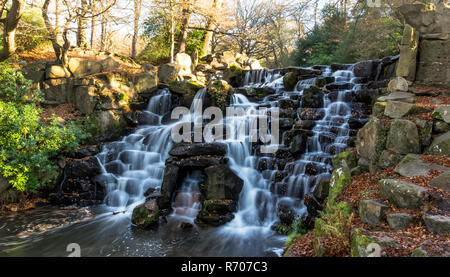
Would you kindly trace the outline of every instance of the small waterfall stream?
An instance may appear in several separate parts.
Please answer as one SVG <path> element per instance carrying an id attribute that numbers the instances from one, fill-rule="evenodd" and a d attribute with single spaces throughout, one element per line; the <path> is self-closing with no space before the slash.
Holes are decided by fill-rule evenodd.
<path id="1" fill-rule="evenodd" d="M 177 106 L 169 89 L 162 89 L 150 101 L 147 108 L 142 114 L 147 124 L 138 127 L 134 133 L 118 141 L 105 144 L 101 153 L 97 156 L 102 166 L 103 173 L 96 177 L 107 183 L 107 194 L 102 209 L 109 211 L 123 211 L 123 215 L 111 216 L 103 212 L 93 223 L 78 226 L 61 232 L 54 236 L 59 239 L 49 244 L 48 239 L 41 242 L 58 247 L 56 241 L 69 241 L 74 238 L 93 246 L 87 251 L 92 255 L 151 255 L 199 256 L 279 256 L 283 249 L 285 237 L 277 234 L 272 227 L 279 221 L 278 212 L 281 206 L 301 215 L 307 212 L 302 199 L 319 182 L 330 177 L 331 158 L 346 148 L 350 133 L 348 121 L 352 114 L 350 104 L 352 96 L 362 85 L 357 84 L 351 68 L 332 72 L 329 66 L 323 66 L 321 77 L 333 78 L 334 89 L 323 95 L 323 105 L 315 111 L 321 115 L 311 130 L 312 135 L 308 136 L 303 154 L 282 166 L 273 155 L 260 155 L 246 132 L 239 132 L 240 128 L 246 128 L 251 121 L 280 106 L 280 100 L 293 100 L 299 107 L 296 113 L 297 122 L 301 120 L 303 91 L 316 84 L 317 77 L 299 81 L 293 91 L 285 91 L 283 87 L 283 72 L 279 70 L 246 71 L 243 82 L 243 87 L 270 88 L 275 92 L 255 102 L 251 101 L 245 95 L 237 93 L 232 95 L 230 107 L 242 107 L 246 112 L 240 116 L 224 118 L 224 122 L 233 133 L 224 142 L 227 147 L 227 156 L 230 167 L 244 182 L 234 219 L 224 226 L 203 231 L 196 228 L 188 235 L 182 232 L 174 239 L 174 232 L 161 227 L 158 233 L 138 234 L 130 231 L 130 216 L 133 208 L 144 202 L 146 192 L 160 189 L 166 160 L 172 147 L 171 130 L 178 123 L 169 120 L 171 111 Z M 201 208 L 199 186 L 204 180 L 203 172 L 193 171 L 187 174 L 176 192 L 172 203 L 173 213 L 168 216 L 168 221 L 193 224 L 196 216 Z M 197 93 L 191 107 L 191 116 L 179 120 L 192 122 L 197 119 L 194 114 L 200 99 L 204 99 L 207 91 L 203 89 Z M 281 143 L 270 146 L 286 151 L 284 132 L 280 132 Z M 285 188 L 281 194 L 280 186 Z M 268 109 L 261 111 L 260 106 Z M 267 164 L 261 169 L 261 163 Z"/>

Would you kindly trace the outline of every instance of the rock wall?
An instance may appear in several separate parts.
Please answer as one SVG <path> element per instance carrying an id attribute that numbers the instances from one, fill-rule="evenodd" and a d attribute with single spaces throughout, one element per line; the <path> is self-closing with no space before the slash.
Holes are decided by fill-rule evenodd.
<path id="1" fill-rule="evenodd" d="M 427 4 L 416 2 L 417 3 L 402 5 L 398 10 L 407 24 L 406 25 L 401 46 L 401 56 L 397 70 L 397 76 L 403 77 L 408 80 L 427 85 L 450 87 L 450 7 L 443 3 L 429 3 Z"/>

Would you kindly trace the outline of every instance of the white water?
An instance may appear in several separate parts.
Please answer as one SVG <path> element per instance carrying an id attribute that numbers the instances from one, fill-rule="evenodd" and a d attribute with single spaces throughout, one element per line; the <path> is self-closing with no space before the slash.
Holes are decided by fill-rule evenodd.
<path id="1" fill-rule="evenodd" d="M 252 103 L 243 94 L 236 94 L 232 96 L 231 106 L 247 109 L 244 116 L 224 119 L 234 136 L 224 141 L 228 148 L 227 155 L 230 167 L 244 182 L 238 205 L 238 209 L 233 220 L 227 224 L 213 231 L 214 235 L 210 236 L 215 242 L 216 253 L 229 252 L 230 247 L 237 250 L 241 247 L 248 247 L 269 238 L 277 242 L 275 247 L 269 245 L 261 251 L 265 253 L 281 253 L 283 237 L 277 236 L 271 228 L 278 221 L 277 212 L 280 205 L 287 207 L 300 216 L 306 212 L 302 199 L 320 180 L 329 178 L 330 158 L 345 148 L 349 135 L 348 120 L 351 115 L 351 110 L 345 101 L 352 90 L 339 90 L 336 102 L 332 101 L 325 94 L 323 109 L 324 117 L 318 121 L 313 129 L 314 136 L 308 138 L 306 151 L 299 159 L 286 165 L 282 182 L 287 185 L 287 192 L 281 196 L 271 191 L 271 187 L 275 186 L 275 174 L 279 170 L 277 165 L 262 171 L 257 170 L 260 159 L 271 159 L 266 157 L 260 157 L 255 154 L 247 132 L 241 133 L 236 130 L 243 127 L 247 128 L 251 121 L 256 119 L 259 105 L 274 107 L 278 105 L 276 100 L 269 101 L 267 96 L 261 103 Z M 109 179 L 108 192 L 104 203 L 115 209 L 123 209 L 129 212 L 137 205 L 145 201 L 144 192 L 149 188 L 158 189 L 162 182 L 165 160 L 169 157 L 168 152 L 172 146 L 170 134 L 172 127 L 177 123 L 163 124 L 163 117 L 173 109 L 169 90 L 162 90 L 158 95 L 152 98 L 145 112 L 153 118 L 152 125 L 142 126 L 133 134 L 126 137 L 121 141 L 108 144 L 98 156 L 104 168 L 103 178 Z M 198 200 L 198 185 L 201 178 L 196 172 L 186 177 L 177 194 L 176 200 L 172 207 L 174 211 L 170 218 L 193 224 L 194 219 L 201 207 Z M 293 96 L 302 96 L 303 90 L 315 84 L 316 78 L 300 81 L 293 92 L 283 91 L 282 76 L 274 71 L 260 71 L 246 72 L 244 86 L 267 87 L 275 88 L 277 99 L 288 99 Z M 347 70 L 335 71 L 333 75 L 327 66 L 321 76 L 333 76 L 336 84 L 353 83 L 353 72 Z M 198 107 L 198 100 L 205 97 L 206 89 L 198 91 L 191 108 L 191 116 Z M 317 174 L 311 176 L 307 174 L 307 166 L 315 166 Z M 191 117 L 180 120 L 195 120 Z"/>

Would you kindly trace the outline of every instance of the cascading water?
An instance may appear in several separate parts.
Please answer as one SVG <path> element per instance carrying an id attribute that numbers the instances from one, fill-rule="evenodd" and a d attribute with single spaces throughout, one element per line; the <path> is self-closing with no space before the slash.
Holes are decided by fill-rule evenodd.
<path id="1" fill-rule="evenodd" d="M 157 233 L 147 233 L 143 236 L 130 231 L 130 215 L 134 207 L 145 201 L 145 192 L 160 189 L 166 160 L 172 147 L 171 130 L 178 123 L 167 120 L 176 104 L 170 90 L 164 89 L 151 99 L 146 110 L 141 115 L 147 124 L 141 126 L 132 134 L 119 141 L 107 143 L 98 157 L 104 171 L 97 178 L 106 184 L 107 193 L 104 202 L 108 211 L 124 211 L 114 216 L 104 212 L 93 222 L 67 229 L 36 245 L 35 249 L 59 249 L 57 242 L 67 243 L 75 241 L 92 247 L 83 251 L 91 255 L 123 255 L 228 256 L 256 256 L 279 255 L 283 249 L 285 237 L 277 234 L 272 228 L 279 220 L 279 206 L 286 207 L 300 216 L 306 212 L 302 199 L 321 180 L 329 178 L 331 157 L 345 149 L 349 136 L 349 120 L 352 111 L 349 105 L 353 93 L 361 87 L 360 80 L 354 77 L 351 69 L 332 72 L 330 68 L 323 66 L 321 76 L 299 81 L 293 91 L 284 91 L 282 77 L 286 71 L 278 70 L 247 71 L 242 84 L 247 87 L 268 88 L 274 93 L 256 101 L 238 92 L 231 97 L 231 106 L 244 108 L 244 114 L 223 119 L 232 134 L 226 140 L 228 165 L 244 182 L 234 219 L 222 227 L 205 230 L 194 228 L 191 235 L 184 233 L 174 239 L 171 235 L 178 233 L 165 229 L 164 224 Z M 332 79 L 330 92 L 323 95 L 323 106 L 315 110 L 321 116 L 310 131 L 303 154 L 281 166 L 273 155 L 261 155 L 250 140 L 248 132 L 239 133 L 241 127 L 248 130 L 249 123 L 264 113 L 258 109 L 265 106 L 270 111 L 284 100 L 294 100 L 301 108 L 304 90 L 316 84 L 316 79 L 325 77 Z M 187 173 L 174 195 L 172 206 L 173 213 L 167 217 L 169 222 L 194 224 L 194 219 L 201 208 L 199 198 L 199 186 L 204 180 L 203 173 L 196 171 Z M 206 98 L 206 89 L 202 89 L 197 94 L 191 107 L 191 116 L 178 120 L 192 122 L 197 119 L 194 113 L 200 100 Z M 284 134 L 280 145 L 269 145 L 284 151 L 286 147 Z M 297 121 L 302 121 L 300 108 L 296 114 Z M 285 191 L 278 190 L 276 186 L 286 186 Z"/>

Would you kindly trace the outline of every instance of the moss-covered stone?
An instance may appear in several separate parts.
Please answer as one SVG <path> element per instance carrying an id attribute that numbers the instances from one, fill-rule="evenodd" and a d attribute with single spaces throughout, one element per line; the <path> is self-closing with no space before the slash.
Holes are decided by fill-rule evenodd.
<path id="1" fill-rule="evenodd" d="M 366 257 L 370 254 L 367 249 L 370 243 L 375 243 L 375 240 L 369 236 L 363 234 L 361 229 L 356 229 L 353 234 L 352 236 L 351 243 L 351 257 Z"/>
<path id="2" fill-rule="evenodd" d="M 414 123 L 408 120 L 396 119 L 392 123 L 389 131 L 387 137 L 386 148 L 400 154 L 416 153 L 420 153 L 421 149 L 420 144 L 419 135 L 417 127 Z"/>
<path id="3" fill-rule="evenodd" d="M 358 207 L 360 217 L 362 222 L 375 226 L 379 223 L 384 219 L 385 213 L 389 206 L 383 204 L 373 199 L 360 199 Z"/>
<path id="4" fill-rule="evenodd" d="M 197 83 L 190 81 L 184 80 L 186 81 L 174 81 L 169 84 L 169 90 L 180 95 L 181 95 L 181 105 L 186 107 L 190 107 L 195 96 L 198 91 L 199 90 L 203 88 L 203 86 Z"/>
<path id="5" fill-rule="evenodd" d="M 384 115 L 384 112 L 386 108 L 387 103 L 385 102 L 377 102 L 373 105 L 372 110 L 372 115 L 375 117 L 380 117 Z"/>
<path id="6" fill-rule="evenodd" d="M 154 200 L 148 200 L 152 202 L 148 202 L 138 206 L 133 210 L 132 217 L 132 223 L 139 227 L 144 229 L 155 228 L 158 226 L 159 220 L 159 209 Z"/>
<path id="7" fill-rule="evenodd" d="M 236 210 L 236 205 L 234 201 L 232 200 L 206 200 L 203 202 L 203 206 L 202 210 L 207 213 L 222 215 L 224 215 L 228 213 L 233 212 Z"/>
<path id="8" fill-rule="evenodd" d="M 233 93 L 233 89 L 226 81 L 222 80 L 214 80 L 210 82 L 209 82 L 207 87 L 208 89 L 208 94 L 210 97 L 211 101 L 211 105 L 214 106 L 221 108 L 223 110 L 227 106 L 228 106 L 230 99 L 230 97 Z"/>
<path id="9" fill-rule="evenodd" d="M 425 152 L 424 154 L 431 155 L 450 156 L 450 131 L 447 132 L 435 138 L 434 139 L 430 146 Z"/>
<path id="10" fill-rule="evenodd" d="M 424 205 L 426 197 L 428 194 L 428 190 L 423 187 L 404 181 L 392 179 L 383 179 L 379 181 L 379 186 L 382 197 L 388 200 L 396 206 L 400 208 L 415 209 L 420 209 Z"/>
<path id="11" fill-rule="evenodd" d="M 351 183 L 351 175 L 350 171 L 348 167 L 343 166 L 343 167 L 336 168 L 333 172 L 331 177 L 328 201 L 332 204 L 336 199 L 337 197 L 343 189 L 343 188 Z"/>
<path id="12" fill-rule="evenodd" d="M 428 253 L 420 246 L 418 247 L 412 251 L 411 256 L 412 257 L 429 257 Z"/>
<path id="13" fill-rule="evenodd" d="M 338 155 L 332 158 L 332 163 L 334 168 L 337 168 L 342 166 L 346 166 L 351 169 L 357 166 L 357 156 L 355 152 L 351 151 L 345 151 L 338 154 Z"/>
<path id="14" fill-rule="evenodd" d="M 368 166 L 371 170 L 377 163 L 379 157 L 381 153 L 385 148 L 386 142 L 386 133 L 385 128 L 381 120 L 375 117 L 371 117 L 368 123 L 365 124 L 363 128 L 358 131 L 357 138 L 356 147 L 359 155 L 368 162 Z"/>

